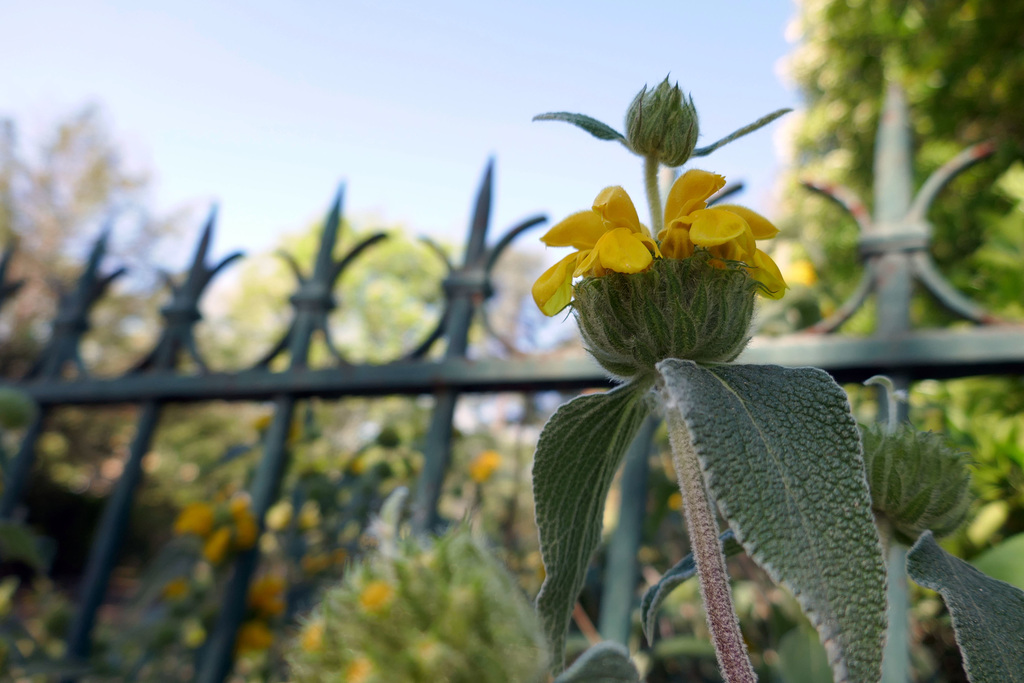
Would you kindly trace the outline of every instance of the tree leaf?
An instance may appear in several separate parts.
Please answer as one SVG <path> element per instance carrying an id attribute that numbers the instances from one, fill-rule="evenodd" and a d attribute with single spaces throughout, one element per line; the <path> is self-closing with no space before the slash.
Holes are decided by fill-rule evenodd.
<path id="1" fill-rule="evenodd" d="M 0 519 L 0 561 L 20 561 L 39 571 L 45 571 L 47 567 L 47 561 L 40 549 L 39 540 L 31 531 L 21 524 Z"/>
<path id="2" fill-rule="evenodd" d="M 537 525 L 546 576 L 537 599 L 537 608 L 550 644 L 556 671 L 564 667 L 564 643 L 575 602 L 584 582 L 585 573 L 600 537 L 605 502 L 614 474 L 648 410 L 644 397 L 649 385 L 625 384 L 605 393 L 580 396 L 561 406 L 546 424 L 538 441 L 533 468 L 533 485 Z"/>
<path id="3" fill-rule="evenodd" d="M 553 112 L 534 116 L 533 121 L 543 121 L 550 120 L 567 122 L 584 130 L 600 140 L 610 140 L 625 141 L 624 136 L 608 125 L 591 117 L 581 114 L 565 112 Z"/>
<path id="4" fill-rule="evenodd" d="M 964 657 L 964 668 L 971 683 L 981 683 L 1019 680 L 1024 668 L 1024 592 L 1007 583 L 990 578 L 964 561 L 948 553 L 937 544 L 931 531 L 925 531 L 907 554 L 907 574 L 919 584 L 941 594 L 951 615 L 957 642 Z"/>
<path id="5" fill-rule="evenodd" d="M 659 610 L 663 602 L 676 588 L 696 574 L 696 565 L 692 553 L 686 556 L 665 573 L 657 583 L 646 591 L 642 599 L 640 608 L 641 614 L 641 622 L 645 636 L 649 643 L 653 644 L 655 621 Z M 742 547 L 736 540 L 731 529 L 722 533 L 719 537 L 723 553 L 727 557 L 744 552 Z"/>
<path id="6" fill-rule="evenodd" d="M 603 642 L 595 645 L 582 654 L 570 668 L 556 678 L 554 683 L 639 683 L 639 673 L 631 661 L 628 650 L 619 643 Z"/>
<path id="7" fill-rule="evenodd" d="M 883 639 L 886 625 L 885 570 L 882 549 L 874 522 L 858 432 L 845 394 L 827 373 L 817 369 L 751 365 L 718 365 L 703 367 L 689 361 L 669 359 L 659 363 L 667 409 L 681 411 L 711 494 L 744 549 L 773 579 L 791 589 L 824 643 L 836 681 L 875 681 L 880 675 Z"/>

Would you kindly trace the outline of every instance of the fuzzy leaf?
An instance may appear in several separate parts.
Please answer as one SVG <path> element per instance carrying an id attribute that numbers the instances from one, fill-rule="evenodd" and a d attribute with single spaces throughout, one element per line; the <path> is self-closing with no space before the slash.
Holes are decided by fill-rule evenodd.
<path id="1" fill-rule="evenodd" d="M 639 673 L 631 661 L 628 650 L 620 644 L 612 642 L 603 642 L 595 645 L 582 654 L 570 668 L 556 678 L 554 683 L 639 683 Z"/>
<path id="2" fill-rule="evenodd" d="M 646 591 L 642 599 L 640 609 L 641 624 L 648 642 L 653 644 L 655 621 L 659 610 L 663 602 L 671 593 L 676 588 L 696 574 L 696 565 L 692 553 L 686 556 L 665 573 L 657 583 Z M 727 557 L 743 552 L 743 547 L 736 541 L 732 530 L 727 530 L 719 536 L 723 554 Z"/>
<path id="3" fill-rule="evenodd" d="M 1013 586 L 986 576 L 966 562 L 948 553 L 937 544 L 931 531 L 925 531 L 907 554 L 907 573 L 914 581 L 941 594 L 951 615 L 957 642 L 963 655 L 965 670 L 971 683 L 982 683 L 1018 680 L 1024 670 L 1024 592 Z"/>
<path id="4" fill-rule="evenodd" d="M 767 125 L 778 118 L 792 111 L 792 109 L 784 108 L 775 111 L 737 130 L 725 137 L 707 146 L 695 149 L 692 154 L 693 157 L 699 157 L 706 156 L 723 146 L 737 139 L 755 131 Z"/>
<path id="5" fill-rule="evenodd" d="M 533 121 L 543 121 L 550 120 L 567 122 L 584 130 L 600 140 L 610 140 L 625 141 L 624 136 L 608 125 L 591 117 L 581 114 L 565 112 L 553 112 L 534 116 Z"/>
<path id="6" fill-rule="evenodd" d="M 751 365 L 716 365 L 704 367 L 689 361 L 669 359 L 659 363 L 667 409 L 681 411 L 711 494 L 742 547 L 772 578 L 791 590 L 823 640 L 836 681 L 874 681 L 880 676 L 883 638 L 886 625 L 885 566 L 878 533 L 874 524 L 857 427 L 842 389 L 823 370 Z"/>
<path id="7" fill-rule="evenodd" d="M 605 501 L 614 475 L 627 449 L 648 411 L 644 396 L 648 386 L 626 384 L 606 393 L 580 396 L 561 406 L 546 424 L 538 442 L 533 467 L 533 488 L 540 545 L 546 576 L 537 599 L 537 607 L 550 645 L 556 671 L 564 667 L 564 643 L 574 605 L 581 590 L 591 557 L 600 539 Z"/>

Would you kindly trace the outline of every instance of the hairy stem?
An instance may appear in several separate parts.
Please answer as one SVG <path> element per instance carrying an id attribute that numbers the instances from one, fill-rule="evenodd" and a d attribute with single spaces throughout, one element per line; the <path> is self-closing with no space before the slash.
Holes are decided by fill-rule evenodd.
<path id="1" fill-rule="evenodd" d="M 663 227 L 663 220 L 664 208 L 662 203 L 658 176 L 659 164 L 655 156 L 646 156 L 644 163 L 644 176 L 647 198 L 650 210 L 652 235 L 655 239 Z"/>
<path id="2" fill-rule="evenodd" d="M 731 596 L 731 592 L 724 556 L 719 545 L 717 524 L 697 457 L 690 440 L 689 434 L 678 410 L 669 405 L 666 418 L 675 467 L 677 472 L 692 551 L 694 557 L 708 624 L 720 668 L 726 683 L 744 683 L 757 681 L 743 640 Z"/>

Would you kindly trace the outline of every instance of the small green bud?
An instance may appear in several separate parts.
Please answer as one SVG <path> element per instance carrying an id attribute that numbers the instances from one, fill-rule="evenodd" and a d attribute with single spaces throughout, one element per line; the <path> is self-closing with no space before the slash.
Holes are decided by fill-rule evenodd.
<path id="1" fill-rule="evenodd" d="M 926 530 L 932 530 L 936 536 L 948 535 L 964 522 L 971 499 L 969 488 L 970 478 L 967 454 L 954 450 L 941 435 L 918 431 L 909 424 L 903 424 L 891 435 L 878 425 L 862 428 L 865 464 L 875 512 L 889 524 L 900 541 L 911 545 Z"/>
<path id="2" fill-rule="evenodd" d="M 594 358 L 613 376 L 626 380 L 653 375 L 655 365 L 666 357 L 706 362 L 727 362 L 735 359 L 747 344 L 757 284 L 743 269 L 714 267 L 709 252 L 700 250 L 688 259 L 656 259 L 647 271 L 633 274 L 609 273 L 600 277 L 584 278 L 575 286 L 573 307 L 585 346 Z"/>
<path id="3" fill-rule="evenodd" d="M 636 153 L 645 157 L 655 156 L 661 164 L 671 167 L 681 166 L 689 159 L 696 145 L 699 130 L 697 113 L 691 98 L 684 97 L 677 84 L 672 86 L 667 78 L 652 91 L 645 86 L 636 96 L 628 109 L 626 117 L 626 134 L 629 147 Z"/>

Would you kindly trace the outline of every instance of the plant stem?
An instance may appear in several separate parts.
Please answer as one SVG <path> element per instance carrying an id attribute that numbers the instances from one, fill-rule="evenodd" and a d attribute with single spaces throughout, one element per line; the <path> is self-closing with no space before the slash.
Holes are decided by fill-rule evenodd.
<path id="1" fill-rule="evenodd" d="M 647 198 L 650 210 L 652 235 L 655 239 L 664 226 L 664 208 L 662 204 L 658 174 L 659 164 L 655 156 L 646 156 L 644 163 L 644 176 Z"/>
<path id="2" fill-rule="evenodd" d="M 717 523 L 697 456 L 692 446 L 688 431 L 678 411 L 669 405 L 666 418 L 673 457 L 681 492 L 690 541 L 699 580 L 701 596 L 705 606 L 707 621 L 718 662 L 726 683 L 745 683 L 757 680 L 745 646 L 731 597 L 731 591 L 723 553 L 719 544 Z"/>

